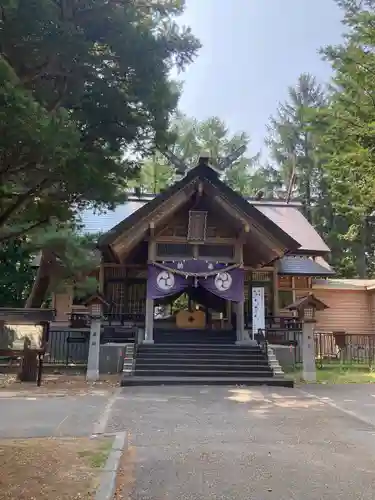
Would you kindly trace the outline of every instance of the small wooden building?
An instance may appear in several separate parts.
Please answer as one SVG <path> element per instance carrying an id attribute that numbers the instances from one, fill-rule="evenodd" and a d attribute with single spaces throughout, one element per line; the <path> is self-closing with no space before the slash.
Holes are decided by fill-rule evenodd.
<path id="1" fill-rule="evenodd" d="M 278 200 L 247 200 L 221 181 L 218 173 L 207 164 L 201 163 L 183 178 L 155 197 L 130 198 L 128 203 L 112 212 L 102 215 L 86 214 L 85 221 L 87 231 L 104 233 L 97 244 L 103 258 L 97 273 L 100 291 L 109 305 L 105 321 L 118 322 L 133 322 L 145 329 L 144 340 L 152 343 L 156 328 L 235 330 L 239 341 L 268 324 L 273 324 L 293 315 L 285 307 L 312 289 L 312 279 L 334 275 L 333 271 L 324 259 L 329 253 L 329 248 L 304 216 L 298 203 Z M 72 315 L 85 312 L 85 307 L 75 301 L 73 288 L 54 295 L 55 325 L 68 326 Z"/>

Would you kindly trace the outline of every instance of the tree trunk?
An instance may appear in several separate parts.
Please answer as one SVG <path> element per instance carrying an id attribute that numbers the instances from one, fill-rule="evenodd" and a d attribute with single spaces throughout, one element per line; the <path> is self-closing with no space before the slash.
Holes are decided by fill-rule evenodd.
<path id="1" fill-rule="evenodd" d="M 50 284 L 50 274 L 51 268 L 49 260 L 46 255 L 44 251 L 43 251 L 41 256 L 40 263 L 30 294 L 25 303 L 25 308 L 40 308 L 45 300 Z"/>

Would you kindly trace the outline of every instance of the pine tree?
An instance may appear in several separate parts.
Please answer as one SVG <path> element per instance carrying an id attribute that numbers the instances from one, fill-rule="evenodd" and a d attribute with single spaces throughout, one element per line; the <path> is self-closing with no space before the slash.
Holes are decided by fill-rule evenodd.
<path id="1" fill-rule="evenodd" d="M 314 134 L 312 129 L 313 111 L 325 105 L 325 96 L 321 87 L 313 76 L 309 74 L 301 74 L 296 85 L 288 89 L 289 99 L 280 105 L 275 116 L 271 118 L 268 128 L 269 135 L 266 142 L 270 150 L 271 156 L 279 170 L 284 189 L 287 190 L 293 174 L 295 173 L 294 195 L 302 201 L 305 215 L 312 224 L 318 224 L 318 217 L 314 216 L 314 210 L 324 191 L 324 182 Z"/>

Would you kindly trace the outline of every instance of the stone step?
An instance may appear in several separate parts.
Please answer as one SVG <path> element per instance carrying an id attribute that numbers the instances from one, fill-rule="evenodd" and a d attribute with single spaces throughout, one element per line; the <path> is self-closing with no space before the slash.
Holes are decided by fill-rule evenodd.
<path id="1" fill-rule="evenodd" d="M 237 371 L 250 369 L 248 370 L 270 370 L 268 363 L 264 361 L 253 363 L 244 363 L 243 361 L 236 363 L 230 362 L 226 363 L 219 360 L 212 362 L 205 360 L 201 360 L 198 362 L 195 360 L 188 360 L 184 362 L 177 360 L 170 360 L 164 364 L 158 363 L 153 360 L 141 360 L 137 359 L 135 369 L 139 369 L 147 367 L 149 369 L 171 369 L 180 367 L 187 370 L 199 367 L 199 369 L 209 369 L 213 371 L 218 370 L 232 370 Z"/>
<path id="2" fill-rule="evenodd" d="M 202 377 L 166 376 L 124 376 L 121 382 L 121 386 L 150 386 L 173 385 L 197 385 L 201 386 L 218 385 L 231 387 L 244 386 L 257 386 L 264 385 L 271 386 L 294 387 L 294 383 L 293 380 L 282 378 L 284 377 L 251 377 L 253 376 L 241 377 L 238 376 L 222 378 L 224 377 L 206 376 Z"/>
<path id="3" fill-rule="evenodd" d="M 240 371 L 232 371 L 225 369 L 220 370 L 218 369 L 196 369 L 187 370 L 184 368 L 179 370 L 174 367 L 170 369 L 164 366 L 164 369 L 156 369 L 152 370 L 148 369 L 135 369 L 134 376 L 174 376 L 197 377 L 209 376 L 214 377 L 228 377 L 232 376 L 243 377 L 263 377 L 265 376 L 272 377 L 273 373 L 272 370 L 251 370 L 247 369 Z"/>
<path id="4" fill-rule="evenodd" d="M 218 339 L 214 341 L 210 341 L 209 339 L 192 339 L 188 338 L 180 339 L 171 338 L 170 340 L 166 339 L 159 340 L 154 338 L 154 345 L 165 344 L 192 344 L 196 345 L 207 344 L 214 346 L 217 345 L 236 346 L 235 341 L 227 341 L 224 339 Z"/>
<path id="5" fill-rule="evenodd" d="M 222 343 L 232 345 L 236 342 L 236 334 L 232 333 L 226 334 L 228 333 L 221 334 L 218 332 L 207 333 L 204 331 L 200 331 L 196 332 L 176 332 L 154 333 L 154 343 L 212 343 L 210 344 Z"/>
<path id="6" fill-rule="evenodd" d="M 265 356 L 260 353 L 240 354 L 212 353 L 171 353 L 138 353 L 137 360 L 143 360 L 148 361 L 153 360 L 159 363 L 167 363 L 173 359 L 177 362 L 181 362 L 186 360 L 190 360 L 215 362 L 219 361 L 230 362 L 250 362 L 248 363 L 266 361 Z"/>
<path id="7" fill-rule="evenodd" d="M 186 343 L 182 344 L 144 344 L 138 345 L 138 352 L 155 352 L 160 351 L 172 352 L 170 351 L 179 352 L 189 351 L 196 352 L 204 352 L 208 350 L 215 352 L 215 351 L 234 352 L 232 353 L 239 352 L 237 353 L 246 352 L 261 352 L 259 346 L 249 346 L 214 344 L 200 344 L 198 345 L 194 343 L 191 344 Z"/>

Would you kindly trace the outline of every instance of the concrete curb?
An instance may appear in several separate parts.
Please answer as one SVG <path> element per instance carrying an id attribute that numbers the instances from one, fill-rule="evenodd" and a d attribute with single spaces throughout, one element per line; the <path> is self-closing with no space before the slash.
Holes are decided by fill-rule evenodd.
<path id="1" fill-rule="evenodd" d="M 99 487 L 96 492 L 95 496 L 95 500 L 113 500 L 116 486 L 116 478 L 121 458 L 123 453 L 128 447 L 128 437 L 126 432 L 116 433 L 111 450 L 103 470 L 101 473 Z"/>

